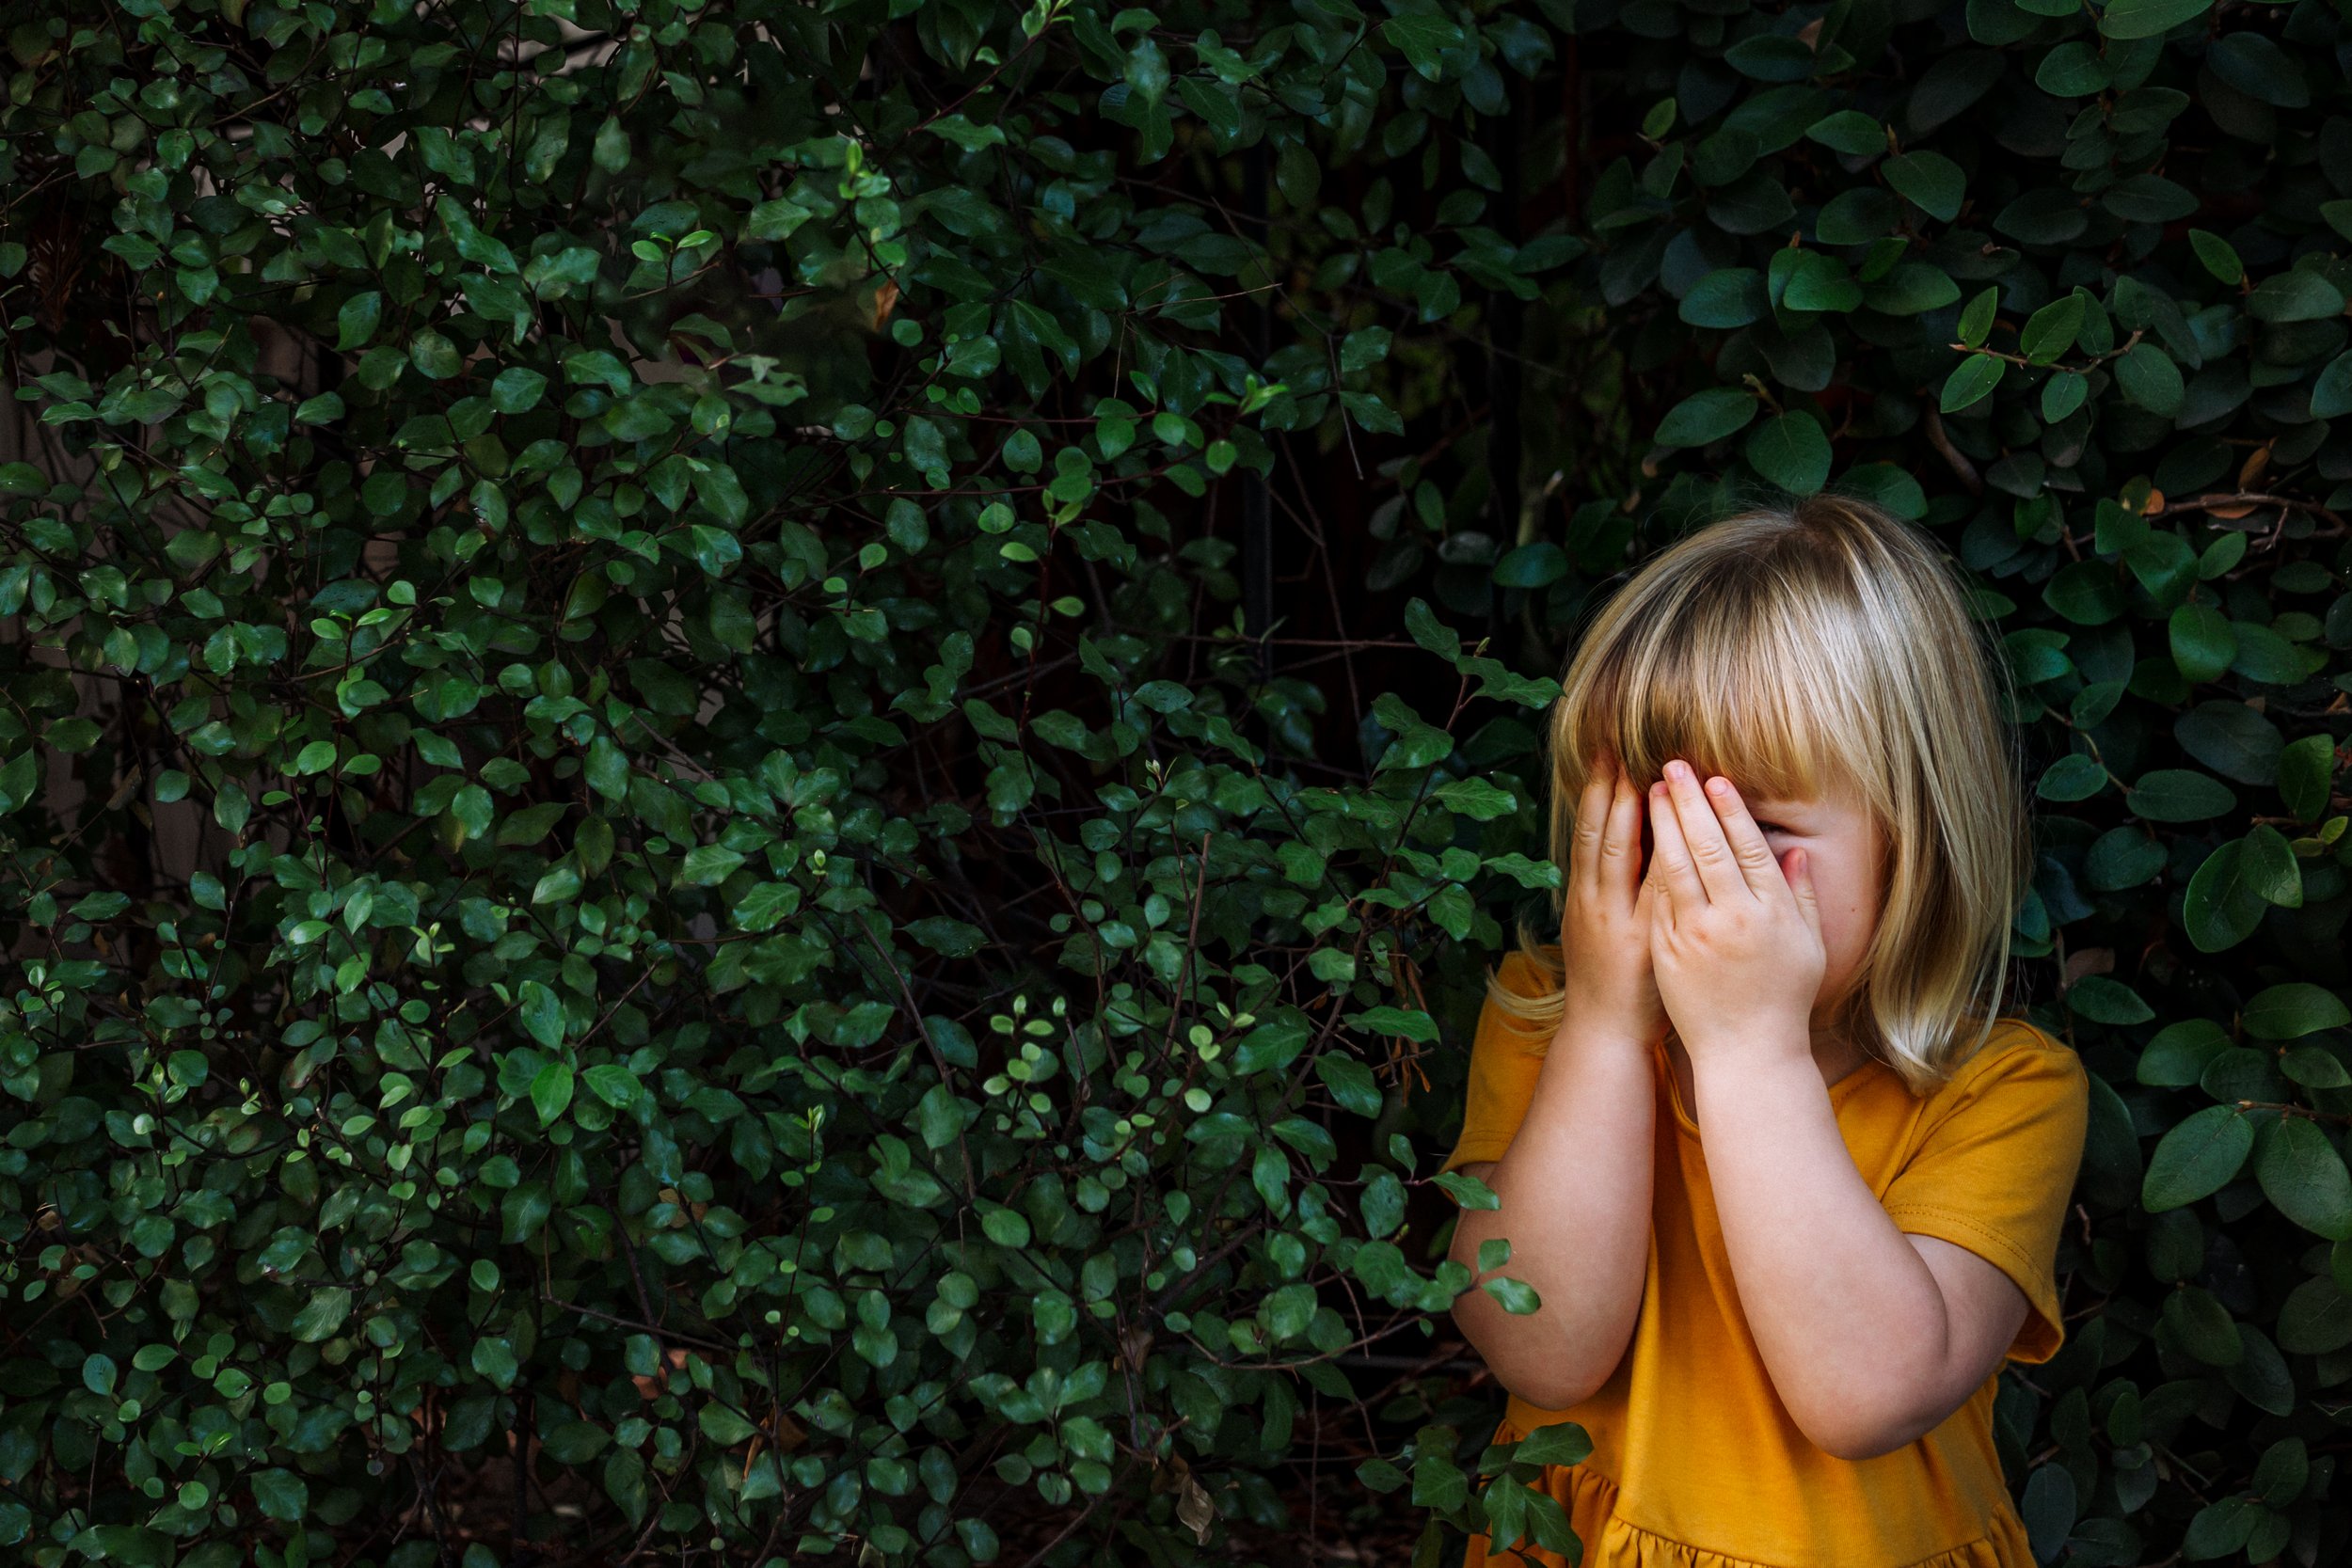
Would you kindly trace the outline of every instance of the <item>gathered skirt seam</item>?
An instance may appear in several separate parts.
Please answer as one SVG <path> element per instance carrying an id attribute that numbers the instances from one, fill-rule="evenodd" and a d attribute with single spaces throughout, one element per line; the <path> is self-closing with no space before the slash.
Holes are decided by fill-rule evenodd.
<path id="1" fill-rule="evenodd" d="M 1703 1547 L 1627 1517 L 1613 1501 L 1608 1522 L 1692 1554 L 1717 1558 L 1741 1568 L 1795 1568 L 1795 1565 L 1775 1563 Z M 1994 1531 L 1990 1527 L 1979 1536 L 1938 1550 L 1908 1563 L 1894 1565 L 1890 1568 L 1919 1568 L 1992 1543 Z M 1607 1483 L 1613 1492 L 1619 1490 L 1615 1478 L 1582 1465 L 1553 1466 L 1565 1472 L 1592 1477 Z"/>

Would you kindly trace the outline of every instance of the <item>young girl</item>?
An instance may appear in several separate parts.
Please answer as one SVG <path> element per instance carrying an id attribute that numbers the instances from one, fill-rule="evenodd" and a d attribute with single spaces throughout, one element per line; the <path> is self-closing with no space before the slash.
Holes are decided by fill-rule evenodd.
<path id="1" fill-rule="evenodd" d="M 1557 950 L 1529 940 L 1500 965 L 1475 1037 L 1464 1131 L 1446 1166 L 1484 1180 L 1501 1207 L 1462 1212 L 1450 1256 L 1476 1271 L 1482 1242 L 1507 1238 L 1509 1257 L 1483 1278 L 1515 1276 L 1538 1291 L 1538 1310 L 1512 1316 L 1483 1288 L 1459 1297 L 1454 1319 L 1511 1396 L 1497 1443 L 1565 1419 L 1589 1433 L 1590 1459 L 1544 1474 L 1582 1544 L 1584 1568 L 2031 1568 L 2034 1560 L 1996 1456 L 1992 1419 L 2001 1364 L 2046 1362 L 2065 1337 L 2053 1267 L 2087 1129 L 2088 1077 L 2071 1049 L 2001 1006 L 2010 924 L 2030 872 L 2024 807 L 2000 706 L 2007 665 L 1979 638 L 1959 586 L 1924 536 L 1862 502 L 1824 497 L 1701 529 L 1647 562 L 1597 615 L 1569 667 L 1549 729 L 1555 795 L 1552 856 L 1567 868 Z M 1495 1553 L 1476 1538 L 1464 1567 L 1564 1562 L 1532 1544 Z"/>

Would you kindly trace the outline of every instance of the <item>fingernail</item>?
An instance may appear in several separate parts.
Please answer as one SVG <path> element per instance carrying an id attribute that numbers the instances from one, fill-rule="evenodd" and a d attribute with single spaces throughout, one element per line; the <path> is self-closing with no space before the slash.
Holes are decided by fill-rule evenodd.
<path id="1" fill-rule="evenodd" d="M 1670 761 L 1666 766 L 1665 771 L 1670 778 L 1679 781 L 1689 777 L 1691 770 L 1685 763 L 1677 759 Z"/>
<path id="2" fill-rule="evenodd" d="M 1719 777 L 1709 781 L 1707 787 L 1710 793 L 1718 797 L 1728 796 L 1732 787 L 1727 780 Z"/>

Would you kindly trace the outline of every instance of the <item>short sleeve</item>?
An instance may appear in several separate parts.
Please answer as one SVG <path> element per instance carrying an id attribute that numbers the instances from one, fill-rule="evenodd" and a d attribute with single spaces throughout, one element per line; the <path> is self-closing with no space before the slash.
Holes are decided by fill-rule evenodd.
<path id="1" fill-rule="evenodd" d="M 1532 1052 L 1531 1026 L 1503 1012 L 1490 995 L 1483 1004 L 1474 1034 L 1461 1134 L 1441 1170 L 1454 1171 L 1465 1164 L 1501 1159 L 1507 1150 L 1530 1105 L 1544 1059 Z M 1538 983 L 1534 964 L 1520 952 L 1505 955 L 1496 975 L 1503 989 L 1518 994 L 1533 994 Z"/>
<path id="2" fill-rule="evenodd" d="M 1975 1252 L 2001 1269 L 2026 1295 L 2030 1308 L 2006 1357 L 2024 1364 L 2046 1363 L 2063 1344 L 2065 1334 L 2055 1273 L 2057 1250 L 2083 1154 L 2090 1108 L 2087 1070 L 2072 1048 L 2022 1020 L 2010 1020 L 1935 1097 L 1922 1141 L 1883 1195 L 1883 1207 L 1903 1232 L 1931 1235 Z"/>

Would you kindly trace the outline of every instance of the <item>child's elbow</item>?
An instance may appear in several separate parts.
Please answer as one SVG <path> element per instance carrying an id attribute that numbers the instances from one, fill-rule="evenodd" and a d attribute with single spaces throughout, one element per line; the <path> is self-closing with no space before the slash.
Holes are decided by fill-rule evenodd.
<path id="1" fill-rule="evenodd" d="M 1565 1410 L 1581 1404 L 1597 1391 L 1600 1381 L 1581 1376 L 1565 1346 L 1537 1347 L 1520 1343 L 1497 1343 L 1482 1330 L 1492 1328 L 1491 1317 L 1482 1322 L 1478 1308 L 1464 1311 L 1467 1296 L 1453 1309 L 1456 1325 L 1486 1361 L 1497 1383 L 1512 1397 L 1545 1412 Z"/>
<path id="2" fill-rule="evenodd" d="M 1849 1462 L 1858 1462 L 1879 1457 L 1903 1446 L 1906 1440 L 1888 1440 L 1882 1434 L 1865 1433 L 1823 1432 L 1805 1434 L 1815 1447 L 1835 1459 Z"/>
<path id="3" fill-rule="evenodd" d="M 1498 1374 L 1498 1379 L 1509 1393 L 1530 1406 L 1545 1411 L 1570 1410 L 1581 1404 L 1595 1393 L 1598 1385 L 1540 1375 L 1505 1379 Z"/>
<path id="4" fill-rule="evenodd" d="M 1841 1418 L 1806 1422 L 1804 1433 L 1808 1440 L 1831 1457 L 1847 1462 L 1861 1462 L 1891 1453 L 1916 1440 L 1928 1428 L 1914 1420 L 1893 1421 L 1868 1419 L 1866 1413 L 1850 1413 Z"/>

